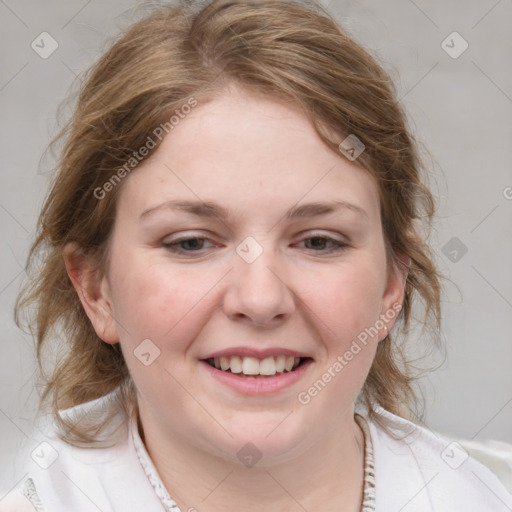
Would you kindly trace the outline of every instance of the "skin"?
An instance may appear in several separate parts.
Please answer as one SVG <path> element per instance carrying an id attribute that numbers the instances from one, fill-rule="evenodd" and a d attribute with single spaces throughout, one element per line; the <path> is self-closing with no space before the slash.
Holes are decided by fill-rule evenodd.
<path id="1" fill-rule="evenodd" d="M 380 339 L 387 335 L 383 328 L 306 406 L 298 402 L 298 393 L 308 389 L 350 346 L 359 333 L 376 322 L 382 314 L 403 301 L 405 278 L 396 268 L 388 272 L 377 188 L 372 178 L 355 163 L 329 150 L 320 140 L 302 112 L 271 99 L 232 88 L 210 102 L 198 105 L 164 140 L 161 146 L 124 181 L 117 208 L 107 273 L 94 277 L 89 263 L 72 244 L 63 250 L 68 272 L 97 333 L 106 343 L 120 343 L 138 392 L 139 411 L 146 447 L 167 489 L 183 511 L 193 507 L 202 512 L 217 510 L 276 511 L 314 510 L 359 511 L 363 480 L 363 434 L 354 419 L 354 402 L 363 385 Z M 235 346 L 295 348 L 314 359 L 299 382 L 270 396 L 245 396 L 216 381 L 198 360 L 206 354 Z M 231 219 L 201 217 L 164 207 L 140 217 L 144 211 L 174 199 L 215 202 L 230 210 Z M 288 219 L 284 215 L 293 205 L 336 200 L 359 206 L 364 214 L 347 207 L 326 215 Z M 247 263 L 234 250 L 248 235 L 254 238 L 264 251 L 253 263 Z M 133 353 L 143 339 L 149 339 L 161 350 L 159 358 L 146 367 Z M 254 444 L 263 457 L 253 468 L 244 467 L 236 454 L 248 441 Z M 185 235 L 189 242 L 174 245 L 185 253 L 179 254 L 162 245 Z M 334 243 L 312 237 L 329 237 L 345 244 L 339 250 Z"/>

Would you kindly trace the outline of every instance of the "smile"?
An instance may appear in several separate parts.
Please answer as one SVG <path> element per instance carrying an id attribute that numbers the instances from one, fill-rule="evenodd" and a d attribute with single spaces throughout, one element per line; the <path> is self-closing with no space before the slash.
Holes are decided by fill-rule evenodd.
<path id="1" fill-rule="evenodd" d="M 291 372 L 298 368 L 307 358 L 296 357 L 289 355 L 282 355 L 266 357 L 262 360 L 255 357 L 247 356 L 232 355 L 219 357 L 209 358 L 206 361 L 209 365 L 219 370 L 233 374 L 239 375 L 240 377 L 247 376 L 274 377 L 285 372 Z"/>
<path id="2" fill-rule="evenodd" d="M 228 388 L 238 394 L 249 396 L 269 396 L 276 395 L 288 388 L 292 389 L 298 385 L 305 377 L 314 360 L 309 354 L 286 348 L 258 349 L 246 347 L 235 347 L 207 354 L 199 359 L 200 366 L 213 382 L 219 383 L 224 389 Z M 210 379 L 206 385 L 210 386 Z"/>

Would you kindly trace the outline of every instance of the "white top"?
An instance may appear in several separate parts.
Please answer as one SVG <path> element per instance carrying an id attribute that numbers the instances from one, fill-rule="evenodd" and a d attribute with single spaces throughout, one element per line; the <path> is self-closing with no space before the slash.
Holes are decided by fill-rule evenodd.
<path id="1" fill-rule="evenodd" d="M 391 436 L 376 423 L 368 418 L 366 408 L 358 403 L 356 417 L 365 434 L 365 482 L 363 511 L 390 512 L 512 512 L 512 497 L 494 474 L 483 465 L 467 455 L 461 445 L 378 407 L 376 411 L 396 436 Z M 128 421 L 120 412 L 109 425 L 104 437 L 113 442 L 109 448 L 76 448 L 58 439 L 51 423 L 46 429 L 48 433 L 32 452 L 28 474 L 23 481 L 0 502 L 0 511 L 5 512 L 141 512 L 180 512 L 162 482 L 146 450 L 138 432 L 136 415 L 133 410 Z M 91 418 L 103 410 L 108 397 L 104 397 L 63 412 L 63 415 L 79 416 L 85 414 Z"/>

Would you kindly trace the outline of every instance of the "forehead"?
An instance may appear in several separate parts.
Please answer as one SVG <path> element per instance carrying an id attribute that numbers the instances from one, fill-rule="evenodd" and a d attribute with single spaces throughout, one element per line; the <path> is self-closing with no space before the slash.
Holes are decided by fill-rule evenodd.
<path id="1" fill-rule="evenodd" d="M 200 104 L 174 127 L 154 153 L 128 177 L 120 202 L 141 213 L 161 202 L 175 200 L 216 201 L 241 215 L 246 212 L 251 215 L 277 214 L 279 210 L 289 210 L 292 206 L 303 202 L 344 201 L 361 207 L 371 216 L 379 216 L 379 199 L 376 184 L 368 172 L 327 148 L 315 132 L 308 119 L 299 109 L 277 100 L 237 90 L 227 92 L 206 103 Z"/>

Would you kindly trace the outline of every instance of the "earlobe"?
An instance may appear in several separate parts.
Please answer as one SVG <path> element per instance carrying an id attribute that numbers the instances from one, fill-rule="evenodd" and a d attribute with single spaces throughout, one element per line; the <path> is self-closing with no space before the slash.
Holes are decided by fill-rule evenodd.
<path id="1" fill-rule="evenodd" d="M 106 276 L 101 274 L 95 267 L 93 262 L 76 243 L 69 243 L 63 248 L 62 253 L 68 275 L 76 291 L 84 309 L 92 324 L 98 336 L 107 343 L 113 344 L 119 342 L 119 338 L 113 313 L 113 307 L 109 284 Z"/>

